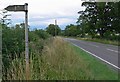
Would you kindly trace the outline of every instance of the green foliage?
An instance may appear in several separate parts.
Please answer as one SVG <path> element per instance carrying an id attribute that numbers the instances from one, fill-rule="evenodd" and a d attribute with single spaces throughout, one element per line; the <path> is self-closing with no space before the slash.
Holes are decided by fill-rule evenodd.
<path id="1" fill-rule="evenodd" d="M 78 19 L 77 23 L 81 25 L 81 27 L 85 34 L 87 33 L 93 37 L 91 38 L 95 38 L 95 37 L 98 33 L 100 36 L 100 38 L 107 38 L 108 40 L 108 35 L 107 37 L 108 33 L 110 37 L 111 34 L 115 35 L 119 33 L 120 33 L 118 21 L 120 21 L 119 17 L 118 12 L 120 12 L 119 7 L 120 2 L 114 2 L 116 3 L 110 2 L 84 2 L 83 1 L 82 6 L 85 6 L 86 7 L 85 11 L 80 11 L 78 12 L 80 15 Z"/>
<path id="2" fill-rule="evenodd" d="M 117 45 L 115 46 L 120 46 L 118 39 L 120 40 L 120 36 L 111 36 L 113 37 L 109 36 L 111 37 L 108 36 L 108 39 L 101 39 L 100 36 L 94 36 L 96 37 L 92 39 L 89 37 L 85 38 L 81 38 L 77 37 L 77 39 L 82 40 L 96 42 L 106 44 Z"/>
<path id="3" fill-rule="evenodd" d="M 12 62 L 12 60 L 13 62 L 15 58 L 24 58 L 25 46 L 25 33 L 24 28 L 25 30 L 24 23 L 20 23 L 22 24 L 18 24 L 14 27 L 8 27 L 7 25 L 3 24 L 2 25 L 2 57 L 3 65 L 2 65 L 4 72 L 3 76 L 6 77 L 7 72 L 9 69 Z M 41 53 L 44 44 L 43 43 L 43 39 L 47 39 L 49 37 L 49 33 L 48 35 L 44 30 L 37 30 L 33 31 L 29 31 L 29 43 L 30 49 L 29 47 L 30 53 L 35 53 L 37 49 L 38 50 L 39 50 L 39 53 Z M 36 50 L 33 51 L 32 48 L 35 48 Z"/>
<path id="4" fill-rule="evenodd" d="M 51 24 L 46 28 L 46 32 L 47 32 L 53 36 L 58 35 L 62 34 L 61 33 L 61 30 L 59 26 L 57 25 Z"/>
<path id="5" fill-rule="evenodd" d="M 49 34 L 43 30 L 36 30 L 33 32 L 39 36 L 39 38 L 46 39 L 49 37 Z"/>
<path id="6" fill-rule="evenodd" d="M 2 47 L 3 51 L 3 54 L 12 54 L 10 55 L 15 54 L 19 54 L 24 51 L 24 30 L 21 26 L 20 28 L 20 25 L 16 25 L 15 28 L 13 26 L 12 28 L 8 27 L 3 27 L 2 36 L 2 40 L 3 44 L 2 42 L 3 46 L 2 44 L 3 49 Z"/>
<path id="7" fill-rule="evenodd" d="M 67 25 L 65 29 L 65 35 L 68 36 L 76 36 L 80 34 L 80 29 L 77 25 L 69 24 L 71 25 Z"/>
<path id="8" fill-rule="evenodd" d="M 11 27 L 11 28 L 6 26 L 5 24 L 2 24 L 2 57 L 3 65 L 2 65 L 5 75 L 7 72 L 7 70 L 10 66 L 10 64 L 14 58 L 22 56 L 20 54 L 25 50 L 24 47 L 24 29 L 19 25 L 14 26 L 16 27 Z"/>

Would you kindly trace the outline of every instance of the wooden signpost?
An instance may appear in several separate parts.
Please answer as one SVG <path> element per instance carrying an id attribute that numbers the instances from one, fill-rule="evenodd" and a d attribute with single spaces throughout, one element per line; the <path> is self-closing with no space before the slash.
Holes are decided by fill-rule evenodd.
<path id="1" fill-rule="evenodd" d="M 28 39 L 28 4 L 26 3 L 23 5 L 9 5 L 9 6 L 5 8 L 5 10 L 10 11 L 17 12 L 21 12 L 19 11 L 25 12 L 25 52 L 26 66 L 26 79 L 29 80 L 30 71 L 29 70 L 29 52 Z"/>

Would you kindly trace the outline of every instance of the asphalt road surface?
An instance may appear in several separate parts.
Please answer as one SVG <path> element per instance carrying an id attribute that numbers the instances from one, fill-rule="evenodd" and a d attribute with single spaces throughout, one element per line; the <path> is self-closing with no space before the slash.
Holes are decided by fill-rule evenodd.
<path id="1" fill-rule="evenodd" d="M 90 54 L 104 62 L 113 68 L 117 69 L 118 70 L 119 69 L 120 71 L 120 67 L 118 65 L 118 54 L 120 54 L 120 52 L 118 52 L 118 46 L 111 45 L 105 44 L 94 42 L 79 40 L 74 39 L 70 38 L 64 38 L 64 40 L 68 41 L 74 45 L 80 48 Z"/>

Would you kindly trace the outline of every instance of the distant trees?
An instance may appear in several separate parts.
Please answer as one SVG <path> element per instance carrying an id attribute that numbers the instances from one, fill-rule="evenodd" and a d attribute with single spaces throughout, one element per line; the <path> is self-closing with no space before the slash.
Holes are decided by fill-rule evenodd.
<path id="1" fill-rule="evenodd" d="M 29 32 L 29 34 L 30 38 L 29 36 L 30 41 L 35 41 L 36 39 L 42 38 L 40 39 L 45 39 L 49 37 L 50 35 L 44 30 L 40 29 L 36 29 L 34 30 Z M 37 37 L 38 37 L 39 38 L 37 38 Z"/>
<path id="2" fill-rule="evenodd" d="M 77 25 L 69 24 L 71 25 L 67 25 L 65 29 L 65 35 L 68 36 L 76 36 L 80 34 L 80 29 Z"/>
<path id="3" fill-rule="evenodd" d="M 61 31 L 60 27 L 57 25 L 51 24 L 46 28 L 46 32 L 47 32 L 53 36 L 58 35 L 60 35 Z"/>

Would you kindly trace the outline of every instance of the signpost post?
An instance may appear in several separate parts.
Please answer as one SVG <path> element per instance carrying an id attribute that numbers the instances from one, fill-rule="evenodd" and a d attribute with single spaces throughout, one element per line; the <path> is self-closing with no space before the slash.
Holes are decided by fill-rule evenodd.
<path id="1" fill-rule="evenodd" d="M 56 33 L 57 25 L 57 20 L 55 20 L 55 35 L 56 37 Z"/>
<path id="2" fill-rule="evenodd" d="M 21 12 L 19 11 L 25 12 L 25 52 L 26 66 L 26 79 L 29 80 L 29 72 L 30 74 L 29 67 L 29 52 L 28 39 L 28 4 L 26 3 L 23 5 L 11 5 L 5 8 L 5 10 L 10 11 L 17 12 Z"/>

